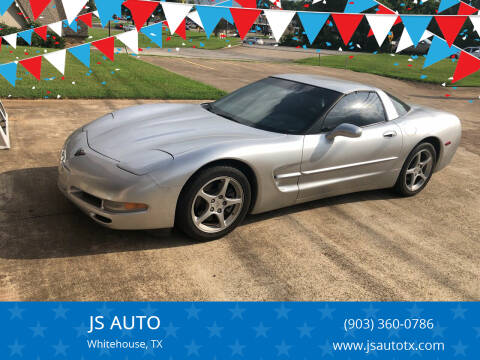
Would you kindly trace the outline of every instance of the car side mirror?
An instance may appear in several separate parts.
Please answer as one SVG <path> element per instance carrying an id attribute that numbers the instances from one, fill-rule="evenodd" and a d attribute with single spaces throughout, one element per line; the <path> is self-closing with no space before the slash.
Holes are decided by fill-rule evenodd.
<path id="1" fill-rule="evenodd" d="M 330 141 L 334 141 L 335 137 L 340 136 L 352 138 L 357 138 L 361 136 L 362 134 L 362 128 L 359 127 L 355 125 L 346 123 L 343 123 L 339 125 L 334 129 L 326 134 L 326 138 Z"/>

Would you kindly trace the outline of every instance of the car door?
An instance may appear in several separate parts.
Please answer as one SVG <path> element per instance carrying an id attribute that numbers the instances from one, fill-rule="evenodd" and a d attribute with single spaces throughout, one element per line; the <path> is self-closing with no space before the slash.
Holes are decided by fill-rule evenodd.
<path id="1" fill-rule="evenodd" d="M 343 96 L 325 117 L 318 128 L 318 133 L 306 135 L 304 139 L 304 146 L 299 183 L 299 199 L 306 200 L 365 190 L 392 186 L 395 178 L 394 165 L 401 151 L 402 145 L 401 131 L 395 123 L 387 120 L 385 109 L 382 101 L 377 93 L 372 91 L 360 91 Z M 331 141 L 326 136 L 339 125 L 345 123 L 360 126 L 362 132 L 359 137 L 353 138 L 342 136 L 337 136 Z"/>

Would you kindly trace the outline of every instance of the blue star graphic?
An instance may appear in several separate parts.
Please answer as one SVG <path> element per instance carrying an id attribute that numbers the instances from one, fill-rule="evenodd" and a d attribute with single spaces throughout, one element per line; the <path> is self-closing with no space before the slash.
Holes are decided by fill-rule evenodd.
<path id="1" fill-rule="evenodd" d="M 229 346 L 231 348 L 232 352 L 232 356 L 237 355 L 243 356 L 243 349 L 247 346 L 243 345 L 240 345 L 239 340 L 238 342 L 238 338 L 235 342 L 236 343 Z"/>
<path id="2" fill-rule="evenodd" d="M 474 329 L 476 332 L 476 338 L 480 338 L 480 327 L 474 327 Z"/>
<path id="3" fill-rule="evenodd" d="M 319 345 L 319 347 L 322 351 L 322 357 L 329 355 L 333 356 L 331 343 L 327 340 L 326 340 L 324 344 L 325 345 Z"/>
<path id="4" fill-rule="evenodd" d="M 223 329 L 223 327 L 219 327 L 215 321 L 212 326 L 206 328 L 208 329 L 210 333 L 209 337 L 211 337 L 216 336 L 220 338 L 221 336 L 221 332 Z"/>
<path id="5" fill-rule="evenodd" d="M 454 320 L 458 318 L 465 319 L 465 311 L 466 313 L 467 309 L 462 307 L 461 306 L 459 303 L 456 308 L 452 308 L 451 311 L 453 312 L 454 316 Z"/>
<path id="6" fill-rule="evenodd" d="M 194 355 L 199 356 L 199 350 L 202 346 L 201 345 L 197 345 L 193 339 L 190 345 L 185 345 L 185 347 L 187 350 L 187 356 L 189 356 Z"/>
<path id="7" fill-rule="evenodd" d="M 333 319 L 333 317 L 332 315 L 335 310 L 334 308 L 330 308 L 328 304 L 324 304 L 326 305 L 322 308 L 317 310 L 320 311 L 322 315 L 321 318 L 322 320 L 327 318 L 329 319 Z"/>
<path id="8" fill-rule="evenodd" d="M 418 318 L 424 310 L 424 309 L 418 307 L 416 303 L 410 308 L 406 310 L 409 312 L 411 318 Z"/>
<path id="9" fill-rule="evenodd" d="M 297 328 L 300 332 L 300 338 L 303 338 L 304 336 L 311 337 L 311 333 L 314 328 L 315 327 L 310 327 L 306 324 L 308 323 L 304 323 L 302 327 L 297 327 Z"/>
<path id="10" fill-rule="evenodd" d="M 394 329 L 393 327 L 389 330 L 388 331 L 388 338 L 394 337 L 399 338 L 400 336 L 399 334 L 400 330 L 398 329 Z"/>
<path id="11" fill-rule="evenodd" d="M 238 317 L 239 319 L 243 319 L 243 315 L 242 315 L 245 310 L 245 308 L 240 308 L 238 304 L 238 302 L 235 307 L 236 308 L 230 308 L 229 310 L 232 314 L 232 320 Z"/>
<path id="12" fill-rule="evenodd" d="M 165 337 L 172 336 L 176 338 L 177 336 L 176 332 L 180 328 L 178 327 L 173 326 L 172 322 L 171 321 L 167 327 L 165 327 L 165 331 L 166 331 Z"/>
<path id="13" fill-rule="evenodd" d="M 291 310 L 291 309 L 284 307 L 286 306 L 282 303 L 280 307 L 274 309 L 277 313 L 277 319 L 279 319 L 283 318 L 288 319 L 288 314 Z"/>
<path id="14" fill-rule="evenodd" d="M 67 319 L 66 318 L 66 313 L 70 310 L 65 308 L 61 305 L 60 303 L 58 307 L 53 309 L 53 310 L 55 313 L 55 320 L 59 318 Z"/>
<path id="15" fill-rule="evenodd" d="M 31 329 L 33 332 L 33 336 L 34 338 L 38 336 L 43 337 L 45 336 L 44 333 L 47 328 L 46 327 L 42 327 L 38 321 L 35 327 L 30 327 L 30 331 Z"/>
<path id="16" fill-rule="evenodd" d="M 374 308 L 372 303 L 371 302 L 368 308 L 361 309 L 364 311 L 365 315 L 365 317 L 370 318 L 376 318 L 376 314 L 379 310 L 378 308 Z"/>
<path id="17" fill-rule="evenodd" d="M 20 345 L 18 342 L 18 340 L 15 340 L 15 343 L 11 345 L 7 346 L 10 348 L 10 356 L 19 355 L 19 356 L 23 356 L 23 354 L 22 352 L 25 345 Z"/>
<path id="18" fill-rule="evenodd" d="M 282 340 L 282 343 L 278 345 L 275 345 L 275 347 L 277 350 L 277 356 L 286 355 L 284 356 L 289 356 L 289 351 L 292 346 L 286 344 L 284 340 Z"/>
<path id="19" fill-rule="evenodd" d="M 96 309 L 99 315 L 103 316 L 108 319 L 112 316 L 110 314 L 113 310 L 114 309 L 106 307 L 106 303 L 104 303 L 102 307 Z"/>
<path id="20" fill-rule="evenodd" d="M 155 315 L 155 314 L 157 311 L 157 309 L 156 308 L 152 308 L 150 303 L 148 303 L 146 308 L 141 309 L 145 316 L 149 317 Z"/>
<path id="21" fill-rule="evenodd" d="M 69 346 L 68 345 L 64 345 L 62 341 L 60 339 L 59 342 L 57 345 L 53 345 L 53 347 L 55 350 L 55 356 L 61 355 L 66 356 L 66 350 L 67 350 Z"/>
<path id="22" fill-rule="evenodd" d="M 79 326 L 73 328 L 75 329 L 77 333 L 76 337 L 87 336 L 89 329 L 87 326 L 86 327 L 83 321 L 82 324 Z"/>
<path id="23" fill-rule="evenodd" d="M 256 332 L 256 337 L 263 337 L 267 338 L 267 332 L 270 328 L 269 327 L 265 327 L 262 322 L 256 327 L 253 327 L 253 328 Z"/>
<path id="24" fill-rule="evenodd" d="M 454 356 L 460 356 L 458 355 L 466 356 L 466 352 L 465 352 L 468 347 L 469 346 L 463 345 L 463 343 L 459 340 L 458 344 L 451 347 L 455 350 Z"/>
<path id="25" fill-rule="evenodd" d="M 11 313 L 10 320 L 15 319 L 15 318 L 22 319 L 22 313 L 26 310 L 24 309 L 19 307 L 18 304 L 14 304 L 16 305 L 12 308 L 11 308 L 7 310 Z"/>
<path id="26" fill-rule="evenodd" d="M 198 320 L 199 318 L 198 313 L 202 310 L 197 308 L 196 308 L 194 304 L 192 303 L 191 307 L 184 310 L 188 313 L 187 319 L 194 318 Z"/>
<path id="27" fill-rule="evenodd" d="M 444 337 L 444 331 L 448 328 L 444 327 L 443 327 L 438 323 L 433 327 L 432 332 L 432 336 L 433 338 L 438 337 Z"/>

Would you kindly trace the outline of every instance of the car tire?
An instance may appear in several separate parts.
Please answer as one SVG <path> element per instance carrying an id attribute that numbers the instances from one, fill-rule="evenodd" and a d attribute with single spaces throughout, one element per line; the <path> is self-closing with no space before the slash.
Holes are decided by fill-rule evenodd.
<path id="1" fill-rule="evenodd" d="M 408 197 L 413 196 L 421 192 L 427 185 L 431 178 L 435 168 L 437 157 L 436 151 L 433 145 L 427 142 L 423 142 L 416 146 L 411 152 L 407 158 L 403 166 L 394 188 L 395 191 L 402 196 Z"/>
<path id="2" fill-rule="evenodd" d="M 202 170 L 188 181 L 180 195 L 177 206 L 175 222 L 175 227 L 192 239 L 203 242 L 218 239 L 233 231 L 244 219 L 250 208 L 251 200 L 251 186 L 245 174 L 236 168 L 228 166 L 214 166 Z"/>

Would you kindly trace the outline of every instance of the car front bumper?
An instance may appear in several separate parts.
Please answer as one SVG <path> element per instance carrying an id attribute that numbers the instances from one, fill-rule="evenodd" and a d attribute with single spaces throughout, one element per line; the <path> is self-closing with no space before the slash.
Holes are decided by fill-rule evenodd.
<path id="1" fill-rule="evenodd" d="M 77 131 L 66 141 L 61 157 L 59 166 L 58 187 L 65 196 L 97 223 L 110 228 L 128 230 L 166 228 L 173 227 L 178 191 L 165 187 L 161 187 L 149 175 L 139 176 L 132 174 L 117 167 L 118 162 L 94 151 L 88 146 L 86 132 Z M 123 212 L 113 212 L 103 208 L 103 200 L 107 200 L 119 202 L 131 202 L 147 204 L 149 208 L 141 211 Z M 80 149 L 83 155 L 77 155 Z"/>

